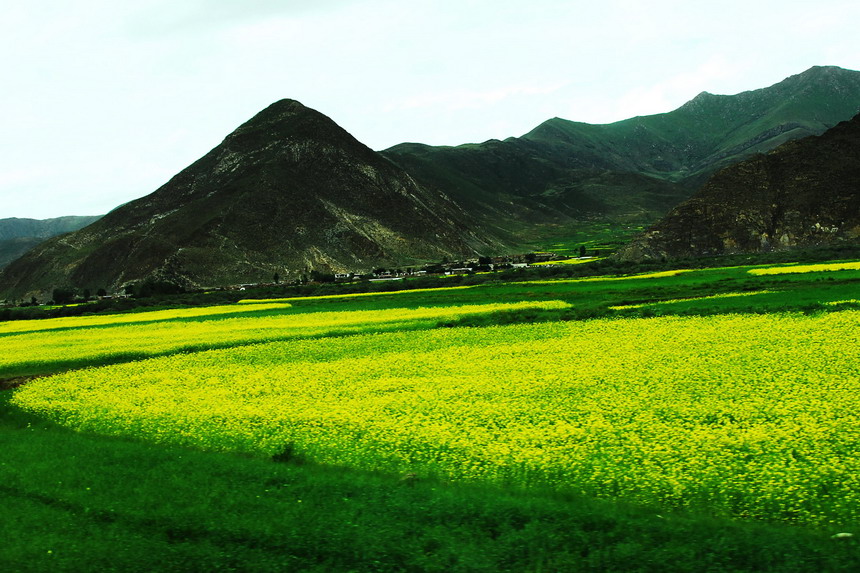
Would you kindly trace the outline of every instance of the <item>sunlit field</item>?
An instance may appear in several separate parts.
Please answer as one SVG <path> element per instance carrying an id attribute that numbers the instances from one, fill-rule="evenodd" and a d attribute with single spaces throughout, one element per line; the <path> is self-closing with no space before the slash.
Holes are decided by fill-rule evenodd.
<path id="1" fill-rule="evenodd" d="M 454 480 L 485 480 L 519 486 L 540 485 L 603 497 L 618 496 L 648 503 L 701 506 L 739 516 L 795 520 L 807 523 L 845 523 L 860 519 L 860 459 L 849 455 L 860 436 L 860 313 L 851 311 L 816 317 L 789 315 L 614 320 L 364 335 L 310 342 L 284 342 L 161 358 L 42 379 L 21 388 L 12 403 L 81 429 L 218 450 L 276 455 L 285 450 L 317 462 L 404 473 L 431 474 Z"/>
<path id="2" fill-rule="evenodd" d="M 827 264 L 684 269 L 628 276 L 533 280 L 387 292 L 242 300 L 239 304 L 0 323 L 0 380 L 16 388 L 0 392 L 0 512 L 0 532 L 9 540 L 17 530 L 30 531 L 0 552 L 0 568 L 15 570 L 109 569 L 115 557 L 151 570 L 153 555 L 170 555 L 171 568 L 286 570 L 380 570 L 624 570 L 630 559 L 649 564 L 640 570 L 662 571 L 668 561 L 681 570 L 853 570 L 860 562 L 854 536 L 860 529 L 860 311 L 860 269 L 853 261 Z"/>
<path id="3" fill-rule="evenodd" d="M 0 368 L 11 374 L 37 374 L 54 369 L 141 358 L 178 351 L 189 351 L 289 338 L 351 333 L 379 330 L 393 330 L 436 326 L 439 321 L 450 320 L 478 314 L 529 309 L 565 309 L 570 305 L 559 301 L 518 302 L 425 308 L 399 308 L 369 311 L 291 312 L 290 304 L 276 303 L 238 305 L 229 308 L 213 307 L 208 314 L 205 309 L 186 309 L 72 319 L 56 319 L 0 323 L 0 337 L 5 351 L 0 358 Z M 7 325 L 8 333 L 4 335 L 2 327 Z"/>
<path id="4" fill-rule="evenodd" d="M 850 270 L 860 270 L 860 262 L 855 261 L 851 262 L 829 263 L 799 265 L 784 265 L 773 267 L 750 269 L 750 274 L 759 275 L 785 274 L 798 273 L 820 272 Z"/>

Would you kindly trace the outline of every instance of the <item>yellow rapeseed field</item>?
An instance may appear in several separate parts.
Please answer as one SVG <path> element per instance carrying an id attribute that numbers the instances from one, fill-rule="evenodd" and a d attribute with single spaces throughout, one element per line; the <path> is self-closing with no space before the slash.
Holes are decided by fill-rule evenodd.
<path id="1" fill-rule="evenodd" d="M 820 315 L 734 315 L 590 321 L 380 333 L 315 340 L 295 340 L 172 356 L 63 374 L 34 381 L 18 390 L 12 402 L 77 428 L 221 450 L 276 454 L 287 449 L 321 463 L 437 475 L 446 479 L 481 480 L 671 505 L 705 507 L 731 515 L 814 523 L 846 524 L 860 520 L 860 371 L 860 310 Z"/>
<path id="2" fill-rule="evenodd" d="M 262 303 L 306 301 L 316 301 L 334 299 L 349 299 L 369 297 L 391 296 L 404 295 L 412 295 L 420 293 L 435 293 L 440 291 L 439 287 L 434 288 L 424 288 L 406 289 L 393 291 L 367 292 L 325 295 L 303 296 L 284 298 L 262 299 L 243 299 L 238 301 L 238 304 L 250 304 L 254 305 Z M 440 290 L 448 291 L 471 289 L 478 285 L 459 285 L 446 287 Z"/>
<path id="3" fill-rule="evenodd" d="M 642 279 L 656 279 L 672 277 L 696 271 L 692 269 L 677 269 L 673 270 L 620 276 L 602 276 L 579 278 L 570 278 L 542 280 L 519 281 L 515 284 L 522 285 L 556 285 L 566 283 L 585 283 L 596 282 L 619 281 L 628 281 Z"/>
<path id="4" fill-rule="evenodd" d="M 830 271 L 851 270 L 860 270 L 860 261 L 855 261 L 851 262 L 829 263 L 821 263 L 802 265 L 786 265 L 780 266 L 750 269 L 748 273 L 754 275 L 766 275 Z"/>
<path id="5" fill-rule="evenodd" d="M 452 320 L 463 316 L 504 311 L 569 308 L 570 304 L 560 301 L 528 301 L 513 303 L 500 303 L 420 308 L 398 308 L 372 311 L 292 312 L 289 304 L 271 303 L 213 307 L 206 309 L 181 309 L 117 315 L 51 319 L 0 323 L 0 339 L 4 348 L 0 358 L 0 376 L 39 373 L 40 365 L 72 364 L 83 361 L 100 363 L 132 358 L 141 358 L 173 352 L 195 350 L 299 337 L 318 336 L 333 333 L 356 333 L 376 330 L 435 326 L 439 321 Z M 231 313 L 245 313 L 245 316 L 231 316 Z"/>
<path id="6" fill-rule="evenodd" d="M 672 304 L 682 302 L 695 301 L 714 300 L 728 298 L 746 297 L 763 294 L 771 294 L 775 291 L 767 290 L 753 291 L 738 292 L 722 293 L 714 295 L 665 300 L 659 300 L 646 303 L 633 304 L 610 306 L 609 308 L 613 310 L 633 309 L 662 304 Z"/>
<path id="7" fill-rule="evenodd" d="M 112 326 L 198 318 L 242 313 L 247 314 L 253 312 L 281 310 L 286 309 L 292 306 L 282 301 L 276 303 L 266 302 L 240 306 L 234 305 L 223 305 L 137 312 L 44 319 L 24 320 L 0 322 L 0 336 L 15 333 L 43 331 L 75 328 L 76 329 L 100 326 Z"/>

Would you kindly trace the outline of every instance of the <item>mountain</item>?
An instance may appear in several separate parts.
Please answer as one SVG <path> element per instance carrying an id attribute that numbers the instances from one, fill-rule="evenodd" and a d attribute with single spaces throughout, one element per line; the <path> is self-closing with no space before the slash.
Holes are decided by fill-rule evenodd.
<path id="1" fill-rule="evenodd" d="M 536 238 L 543 240 L 550 234 L 571 236 L 584 229 L 604 229 L 623 224 L 650 225 L 691 195 L 714 171 L 803 136 L 819 134 L 860 111 L 860 73 L 835 67 L 815 67 L 767 88 L 726 96 L 703 93 L 674 111 L 597 126 L 553 118 L 521 137 L 450 147 L 405 143 L 377 153 L 364 146 L 327 117 L 292 100 L 278 101 L 232 132 L 222 143 L 150 195 L 119 207 L 86 229 L 46 241 L 0 272 L 0 297 L 19 297 L 60 287 L 114 290 L 135 281 L 160 280 L 192 286 L 261 282 L 274 276 L 297 277 L 314 270 L 325 272 L 363 272 L 379 266 L 401 266 L 441 259 L 527 250 Z"/>
<path id="2" fill-rule="evenodd" d="M 270 106 L 227 136 L 223 142 L 150 195 L 117 208 L 85 229 L 47 241 L 13 263 L 0 273 L 0 296 L 17 298 L 35 291 L 45 293 L 58 286 L 115 290 L 128 283 L 152 279 L 192 286 L 268 281 L 277 273 L 283 277 L 295 277 L 313 270 L 329 272 L 366 271 L 378 265 L 394 265 L 500 251 L 504 243 L 486 231 L 441 191 L 417 184 L 406 172 L 363 145 L 327 117 L 292 100 L 282 100 Z"/>
<path id="3" fill-rule="evenodd" d="M 79 229 L 99 219 L 101 216 L 67 216 L 42 220 L 21 218 L 12 218 L 0 219 L 0 269 L 43 241 L 48 238 Z"/>
<path id="4" fill-rule="evenodd" d="M 395 146 L 382 153 L 409 171 L 417 181 L 444 189 L 452 199 L 482 215 L 485 224 L 501 226 L 509 231 L 529 234 L 534 225 L 549 222 L 575 227 L 593 219 L 608 222 L 633 221 L 652 223 L 692 193 L 716 170 L 757 153 L 768 151 L 789 140 L 820 133 L 860 112 L 860 72 L 833 67 L 815 67 L 770 87 L 729 96 L 704 93 L 672 112 L 635 118 L 604 125 L 596 125 L 553 118 L 521 137 L 453 147 L 434 147 L 412 143 Z"/>
<path id="5" fill-rule="evenodd" d="M 662 220 L 617 253 L 617 257 L 626 260 L 682 257 L 777 250 L 836 244 L 845 241 L 860 241 L 860 114 L 818 136 L 812 136 L 787 143 L 766 155 L 760 155 L 719 171 L 689 200 L 678 206 Z"/>
<path id="6" fill-rule="evenodd" d="M 65 216 L 56 218 L 43 219 L 13 218 L 0 219 L 0 240 L 5 240 L 21 238 L 39 238 L 46 239 L 61 234 L 77 230 L 99 219 L 101 216 Z"/>
<path id="7" fill-rule="evenodd" d="M 4 267 L 14 260 L 18 258 L 45 240 L 37 237 L 21 237 L 13 239 L 0 240 L 0 268 Z"/>

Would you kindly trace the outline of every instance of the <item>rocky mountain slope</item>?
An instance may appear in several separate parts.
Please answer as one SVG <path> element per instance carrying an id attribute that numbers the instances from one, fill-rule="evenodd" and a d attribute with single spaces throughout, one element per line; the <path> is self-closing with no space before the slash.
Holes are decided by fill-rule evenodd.
<path id="1" fill-rule="evenodd" d="M 43 241 L 48 238 L 77 230 L 99 219 L 101 216 L 67 216 L 42 220 L 23 218 L 12 218 L 0 219 L 0 269 Z"/>
<path id="2" fill-rule="evenodd" d="M 677 207 L 658 223 L 617 253 L 618 258 L 629 260 L 682 257 L 777 250 L 826 245 L 847 241 L 860 241 L 860 114 L 851 120 L 840 124 L 821 135 L 790 142 L 765 155 L 760 155 L 718 172 L 690 199 Z"/>
<path id="3" fill-rule="evenodd" d="M 442 193 L 417 184 L 408 174 L 354 139 L 329 118 L 294 101 L 284 99 L 267 108 L 229 135 L 222 143 L 150 195 L 117 208 L 89 227 L 44 243 L 4 269 L 0 277 L 0 296 L 19 297 L 34 291 L 47 292 L 58 286 L 111 290 L 136 281 L 163 280 L 190 286 L 270 281 L 275 273 L 287 279 L 314 270 L 330 272 L 366 271 L 377 265 L 390 265 L 499 251 L 503 244 Z"/>
<path id="4" fill-rule="evenodd" d="M 767 88 L 727 96 L 704 93 L 672 112 L 599 125 L 574 122 L 557 118 L 546 121 L 523 137 L 455 147 L 434 147 L 417 144 L 400 144 L 382 153 L 405 168 L 420 182 L 443 188 L 455 201 L 475 211 L 487 223 L 500 225 L 513 232 L 546 221 L 575 226 L 585 220 L 634 221 L 652 223 L 688 196 L 714 171 L 754 154 L 767 151 L 791 139 L 818 134 L 860 112 L 860 73 L 835 67 L 815 67 Z"/>

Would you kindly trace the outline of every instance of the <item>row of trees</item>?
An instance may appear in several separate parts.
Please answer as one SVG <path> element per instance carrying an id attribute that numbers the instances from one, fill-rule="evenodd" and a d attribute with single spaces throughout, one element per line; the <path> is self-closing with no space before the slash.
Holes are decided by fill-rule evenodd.
<path id="1" fill-rule="evenodd" d="M 79 293 L 76 289 L 65 287 L 67 288 L 55 288 L 52 292 L 52 302 L 57 305 L 70 304 L 76 302 L 83 302 L 91 300 L 93 298 L 90 289 L 84 289 Z M 107 292 L 103 288 L 99 288 L 96 292 L 96 297 L 100 298 L 106 296 Z"/>

